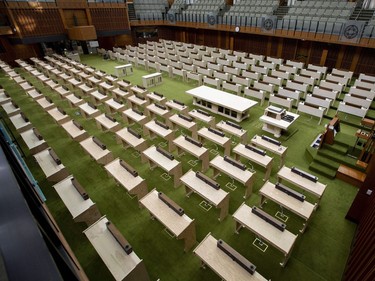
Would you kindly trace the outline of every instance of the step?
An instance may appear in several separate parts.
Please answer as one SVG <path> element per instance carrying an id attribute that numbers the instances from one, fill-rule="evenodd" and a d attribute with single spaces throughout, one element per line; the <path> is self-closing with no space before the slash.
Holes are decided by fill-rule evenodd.
<path id="1" fill-rule="evenodd" d="M 313 171 L 313 172 L 324 176 L 330 179 L 334 179 L 336 175 L 336 169 L 332 169 L 325 166 L 323 166 L 318 163 L 314 161 L 309 165 L 309 170 Z"/>
<path id="2" fill-rule="evenodd" d="M 346 155 L 349 147 L 346 145 L 336 144 L 336 143 L 332 145 L 324 144 L 323 146 L 319 151 L 323 150 L 327 150 L 332 151 L 338 154 L 345 155 Z"/>
<path id="3" fill-rule="evenodd" d="M 344 164 L 352 168 L 358 168 L 356 164 L 356 162 L 357 160 L 348 156 L 336 153 L 333 151 L 332 150 L 320 149 L 317 154 L 327 158 L 333 160 L 331 161 L 335 161 L 340 164 Z"/>
<path id="4" fill-rule="evenodd" d="M 313 162 L 319 163 L 321 165 L 327 167 L 336 171 L 339 167 L 340 165 L 341 164 L 333 160 L 330 159 L 332 158 L 328 158 L 322 155 L 316 155 L 316 156 L 313 160 Z"/>

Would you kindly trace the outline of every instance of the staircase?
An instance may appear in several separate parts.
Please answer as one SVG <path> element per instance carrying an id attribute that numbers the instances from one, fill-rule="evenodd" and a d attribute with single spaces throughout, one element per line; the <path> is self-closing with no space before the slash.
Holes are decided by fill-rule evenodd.
<path id="1" fill-rule="evenodd" d="M 374 13 L 375 9 L 363 9 L 360 7 L 356 7 L 350 17 L 350 20 L 357 20 L 364 21 L 368 22 L 372 17 Z"/>
<path id="2" fill-rule="evenodd" d="M 274 9 L 273 15 L 276 15 L 278 19 L 282 19 L 287 13 L 288 15 L 289 9 L 291 7 L 287 6 L 278 6 L 278 7 L 275 11 Z"/>
<path id="3" fill-rule="evenodd" d="M 130 21 L 133 20 L 137 20 L 135 11 L 134 6 L 134 4 L 132 3 L 127 3 L 128 11 L 128 16 Z"/>
<path id="4" fill-rule="evenodd" d="M 355 141 L 355 137 L 341 133 L 336 135 L 334 145 L 329 145 L 325 144 L 321 149 L 317 150 L 313 148 L 309 147 L 306 152 L 311 161 L 309 166 L 309 170 L 322 175 L 328 178 L 332 179 L 336 177 L 336 173 L 340 166 L 340 165 L 344 165 L 348 167 L 358 171 L 363 172 L 363 169 L 356 165 L 357 159 L 351 157 L 347 155 L 349 151 L 350 152 Z"/>

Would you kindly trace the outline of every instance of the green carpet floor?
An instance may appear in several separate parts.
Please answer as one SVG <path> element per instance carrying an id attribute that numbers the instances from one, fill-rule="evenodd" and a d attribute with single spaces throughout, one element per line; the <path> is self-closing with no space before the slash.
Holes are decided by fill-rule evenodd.
<path id="1" fill-rule="evenodd" d="M 125 149 L 116 143 L 114 133 L 106 133 L 98 130 L 93 120 L 84 119 L 77 110 L 69 107 L 67 101 L 60 99 L 58 95 L 21 69 L 16 69 L 21 72 L 59 106 L 63 107 L 72 118 L 79 121 L 90 134 L 99 137 L 113 153 L 115 157 L 120 157 L 131 164 L 147 182 L 149 191 L 154 188 L 164 192 L 185 209 L 185 213 L 196 221 L 197 241 L 200 242 L 210 231 L 217 238 L 223 239 L 257 266 L 257 271 L 268 279 L 295 281 L 341 280 L 356 225 L 348 221 L 344 218 L 358 189 L 337 179 L 333 180 L 320 176 L 318 180 L 328 185 L 318 210 L 314 213 L 308 228 L 304 234 L 299 234 L 289 262 L 285 268 L 281 268 L 279 264 L 283 258 L 282 254 L 271 245 L 264 254 L 252 245 L 255 235 L 243 229 L 237 236 L 234 232 L 234 221 L 230 215 L 243 203 L 243 186 L 235 181 L 238 188 L 232 192 L 224 186 L 231 179 L 223 174 L 218 180 L 224 190 L 230 192 L 230 213 L 224 221 L 218 222 L 218 211 L 214 208 L 207 212 L 198 206 L 202 199 L 195 194 L 187 198 L 183 187 L 173 188 L 173 179 L 165 181 L 160 177 L 163 172 L 159 167 L 151 171 L 148 166 L 141 163 L 140 158 L 133 149 Z M 0 83 L 7 91 L 61 159 L 63 163 L 84 187 L 103 215 L 107 216 L 120 230 L 128 240 L 139 257 L 143 259 L 152 280 L 175 281 L 221 280 L 211 269 L 201 270 L 199 260 L 192 252 L 184 253 L 182 242 L 168 236 L 159 222 L 152 220 L 145 209 L 139 209 L 137 200 L 129 197 L 125 190 L 118 186 L 112 178 L 108 177 L 103 167 L 90 159 L 77 142 L 70 139 L 64 129 L 54 123 L 51 117 L 33 100 L 25 95 L 19 86 L 3 74 L 0 74 Z M 47 199 L 47 204 L 88 276 L 93 281 L 112 280 L 112 276 L 85 236 L 82 232 L 87 226 L 82 223 L 74 223 L 70 214 L 49 182 L 44 179 L 42 172 L 33 160 L 19 136 L 15 133 L 17 139 L 26 155 L 26 161 L 40 184 Z M 304 152 L 318 134 L 324 130 L 324 125 L 330 120 L 324 119 L 321 125 L 317 125 L 319 120 L 303 114 L 291 127 L 288 133 L 279 138 L 288 149 L 286 166 L 295 166 L 307 170 L 310 165 Z M 184 83 L 179 79 L 170 79 L 164 74 L 162 84 L 151 89 L 163 94 L 169 99 L 177 99 L 192 107 L 192 98 L 185 94 L 186 90 L 197 86 L 196 83 Z M 240 124 L 248 131 L 249 138 L 257 134 L 264 134 L 259 118 L 263 113 L 267 103 L 262 107 L 258 105 L 251 109 L 251 117 Z M 82 56 L 82 61 L 112 74 L 118 62 L 106 61 L 97 56 Z M 252 196 L 244 202 L 251 206 L 260 202 L 258 191 L 263 185 L 264 168 L 254 165 L 257 174 Z M 296 234 L 302 226 L 303 220 L 284 209 L 288 216 L 287 229 Z M 141 76 L 148 73 L 142 68 L 134 68 L 134 74 L 125 78 L 135 84 L 141 84 Z M 275 154 L 270 182 L 275 182 L 280 160 Z M 176 159 L 183 162 L 183 174 L 192 168 L 187 162 L 193 157 L 186 155 Z M 274 214 L 280 209 L 275 203 L 269 202 L 263 207 L 269 214 Z M 353 135 L 357 128 L 347 125 L 341 125 L 342 133 Z M 149 144 L 163 142 L 161 138 L 152 141 L 148 140 Z M 206 148 L 215 148 L 217 146 L 207 143 Z M 125 125 L 119 115 L 114 116 Z M 313 197 L 307 196 L 308 200 L 315 201 Z M 222 119 L 217 115 L 216 122 Z M 99 107 L 104 113 L 104 106 Z M 207 174 L 212 175 L 211 169 Z"/>

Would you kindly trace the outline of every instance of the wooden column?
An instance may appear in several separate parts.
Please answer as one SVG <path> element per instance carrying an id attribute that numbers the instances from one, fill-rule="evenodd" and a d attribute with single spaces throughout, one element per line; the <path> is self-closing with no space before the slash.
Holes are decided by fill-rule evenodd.
<path id="1" fill-rule="evenodd" d="M 341 45 L 338 55 L 336 62 L 335 67 L 336 68 L 340 69 L 342 64 L 343 59 L 346 49 L 346 45 Z"/>
<path id="2" fill-rule="evenodd" d="M 277 57 L 280 58 L 282 57 L 283 45 L 284 38 L 283 40 L 283 38 L 279 38 L 278 42 L 277 51 Z"/>
<path id="3" fill-rule="evenodd" d="M 229 49 L 232 50 L 233 50 L 234 46 L 234 37 L 232 33 L 230 33 L 229 44 Z"/>
<path id="4" fill-rule="evenodd" d="M 325 48 L 322 52 L 322 55 L 320 61 L 320 65 L 323 66 L 325 65 L 328 54 L 328 50 L 326 49 Z M 311 51 L 311 47 L 309 52 L 310 53 Z"/>
<path id="5" fill-rule="evenodd" d="M 267 45 L 266 52 L 266 56 L 270 56 L 271 52 L 272 44 L 272 36 L 268 36 Z"/>
<path id="6" fill-rule="evenodd" d="M 352 62 L 350 66 L 350 69 L 348 70 L 355 72 L 360 56 L 362 49 L 361 47 L 357 47 L 354 54 Z"/>

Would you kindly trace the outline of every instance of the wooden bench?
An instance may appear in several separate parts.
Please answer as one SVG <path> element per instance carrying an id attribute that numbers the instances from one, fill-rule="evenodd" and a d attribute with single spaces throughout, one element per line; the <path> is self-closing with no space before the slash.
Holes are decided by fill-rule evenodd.
<path id="1" fill-rule="evenodd" d="M 344 165 L 340 165 L 337 171 L 336 176 L 338 178 L 352 185 L 357 187 L 361 187 L 366 178 L 366 174 L 362 172 Z"/>

